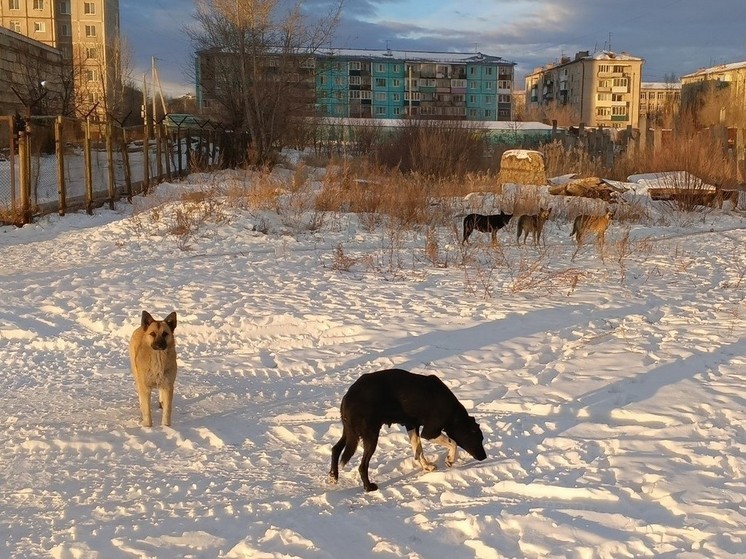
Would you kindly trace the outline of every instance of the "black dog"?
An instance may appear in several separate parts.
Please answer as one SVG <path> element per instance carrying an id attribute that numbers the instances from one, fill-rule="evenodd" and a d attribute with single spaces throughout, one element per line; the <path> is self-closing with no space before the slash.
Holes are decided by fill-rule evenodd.
<path id="1" fill-rule="evenodd" d="M 420 426 L 422 437 L 449 448 L 446 463 L 449 467 L 455 462 L 458 444 L 477 460 L 483 460 L 487 457 L 483 445 L 483 436 L 479 426 L 448 387 L 435 375 L 423 376 L 400 369 L 389 369 L 363 375 L 350 386 L 341 403 L 341 416 L 343 424 L 342 436 L 332 449 L 330 477 L 335 483 L 338 478 L 338 469 L 340 458 L 343 467 L 356 452 L 359 440 L 363 439 L 363 456 L 358 469 L 366 492 L 377 490 L 378 486 L 370 481 L 368 475 L 369 462 L 376 448 L 380 430 L 383 425 L 400 424 L 406 427 L 416 459 L 426 471 L 434 470 L 435 466 L 424 458 L 420 438 Z"/>
<path id="2" fill-rule="evenodd" d="M 502 210 L 500 214 L 492 215 L 469 214 L 464 218 L 463 225 L 463 237 L 462 244 L 468 241 L 469 237 L 474 230 L 487 233 L 491 233 L 492 243 L 496 243 L 496 235 L 497 231 L 506 226 L 514 214 L 505 214 Z"/>

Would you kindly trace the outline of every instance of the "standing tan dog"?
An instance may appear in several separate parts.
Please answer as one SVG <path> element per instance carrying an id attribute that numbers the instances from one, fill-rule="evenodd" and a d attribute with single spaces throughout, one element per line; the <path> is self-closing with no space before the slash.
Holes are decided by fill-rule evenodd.
<path id="1" fill-rule="evenodd" d="M 162 321 L 156 320 L 146 311 L 142 311 L 141 326 L 134 331 L 129 346 L 131 369 L 135 381 L 142 417 L 142 426 L 152 427 L 151 402 L 151 390 L 155 388 L 159 389 L 159 401 L 162 408 L 162 425 L 170 426 L 172 406 L 177 367 L 174 333 L 177 323 L 176 312 L 172 312 Z"/>
<path id="2" fill-rule="evenodd" d="M 523 244 L 525 245 L 528 234 L 532 232 L 534 245 L 538 245 L 543 232 L 543 228 L 545 223 L 551 215 L 552 208 L 545 209 L 541 207 L 539 213 L 536 215 L 523 215 L 519 217 L 517 228 L 517 243 L 520 243 L 521 236 L 523 233 Z"/>
<path id="3" fill-rule="evenodd" d="M 602 247 L 605 243 L 605 233 L 615 213 L 609 208 L 603 216 L 589 215 L 580 215 L 576 217 L 570 237 L 575 237 L 578 247 L 582 245 L 585 236 L 590 233 L 597 235 L 597 244 Z"/>

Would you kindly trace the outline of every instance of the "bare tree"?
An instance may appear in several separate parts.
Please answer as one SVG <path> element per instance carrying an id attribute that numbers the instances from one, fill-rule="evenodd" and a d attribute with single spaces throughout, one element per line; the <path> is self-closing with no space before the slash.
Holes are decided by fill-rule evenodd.
<path id="1" fill-rule="evenodd" d="M 558 126 L 569 126 L 579 124 L 580 117 L 577 110 L 570 105 L 561 103 L 555 100 L 543 105 L 539 107 L 531 107 L 524 113 L 524 119 L 529 120 L 550 123 L 556 119 Z"/>
<path id="2" fill-rule="evenodd" d="M 220 105 L 225 121 L 236 130 L 248 133 L 250 138 L 249 163 L 263 165 L 272 161 L 273 152 L 283 146 L 292 118 L 309 114 L 313 109 L 315 78 L 315 53 L 328 43 L 339 21 L 343 0 L 334 0 L 331 9 L 322 17 L 314 19 L 304 14 L 300 0 L 282 16 L 279 0 L 198 0 L 196 16 L 197 26 L 186 29 L 197 51 L 200 71 L 198 78 L 204 94 Z"/>

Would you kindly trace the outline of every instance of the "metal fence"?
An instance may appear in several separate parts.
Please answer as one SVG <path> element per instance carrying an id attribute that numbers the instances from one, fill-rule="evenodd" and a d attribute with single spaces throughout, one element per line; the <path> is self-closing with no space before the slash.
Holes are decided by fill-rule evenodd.
<path id="1" fill-rule="evenodd" d="M 22 224 L 30 222 L 34 216 L 57 212 L 61 215 L 70 210 L 84 208 L 91 214 L 93 208 L 108 203 L 112 208 L 116 199 L 149 190 L 150 186 L 164 180 L 172 180 L 196 169 L 209 170 L 225 166 L 224 153 L 244 149 L 235 147 L 237 136 L 208 120 L 195 123 L 168 117 L 153 126 L 122 127 L 114 123 L 58 117 L 32 117 L 25 119 L 9 116 L 0 116 L 0 222 Z"/>

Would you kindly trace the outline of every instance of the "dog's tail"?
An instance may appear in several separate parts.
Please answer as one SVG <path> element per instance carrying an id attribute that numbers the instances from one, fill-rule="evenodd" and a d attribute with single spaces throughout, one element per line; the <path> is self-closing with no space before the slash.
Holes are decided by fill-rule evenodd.
<path id="1" fill-rule="evenodd" d="M 359 441 L 359 436 L 355 433 L 346 425 L 344 427 L 342 436 L 345 440 L 344 449 L 341 455 L 340 462 L 343 467 L 346 465 L 355 453 L 357 449 Z"/>

